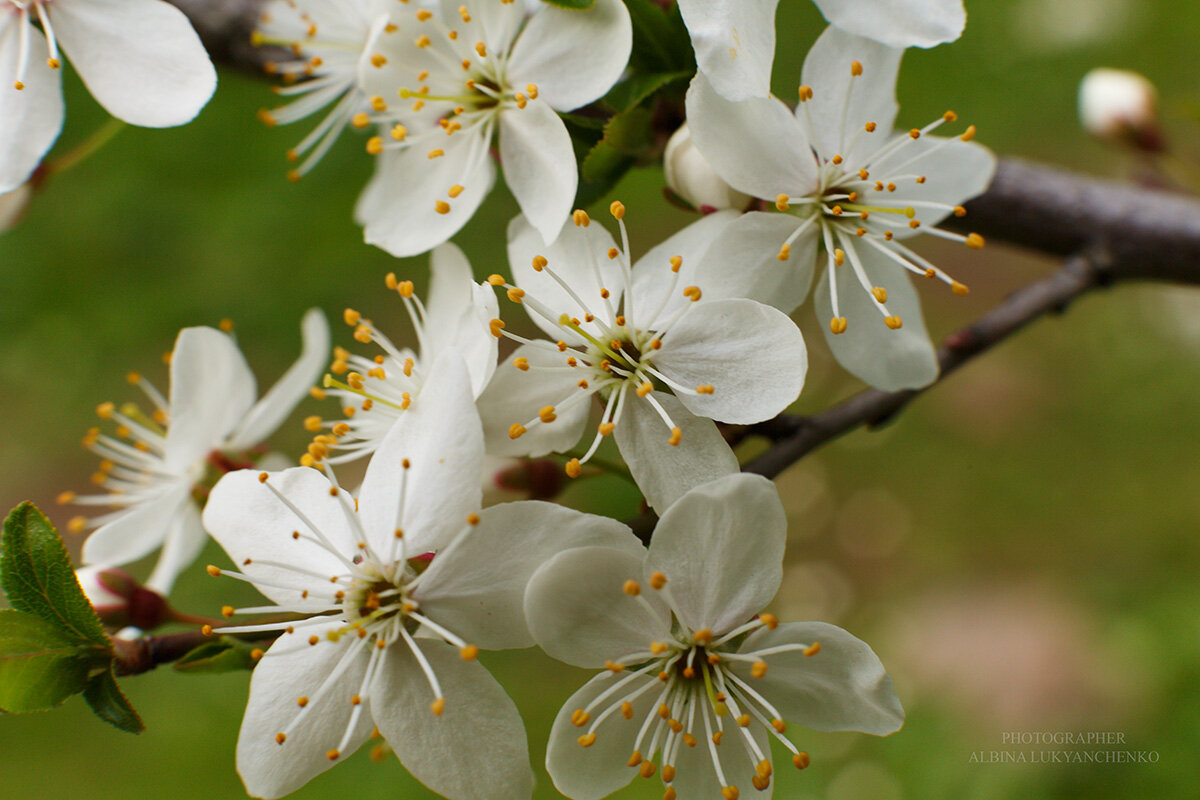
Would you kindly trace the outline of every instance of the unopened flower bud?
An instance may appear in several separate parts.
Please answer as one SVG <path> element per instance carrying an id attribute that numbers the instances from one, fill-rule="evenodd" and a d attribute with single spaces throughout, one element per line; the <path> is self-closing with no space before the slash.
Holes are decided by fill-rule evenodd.
<path id="1" fill-rule="evenodd" d="M 663 157 L 663 165 L 667 187 L 680 198 L 700 210 L 706 212 L 729 208 L 744 209 L 750 201 L 751 197 L 734 189 L 721 178 L 694 144 L 686 122 L 671 137 L 666 146 Z"/>
<path id="2" fill-rule="evenodd" d="M 506 458 L 487 456 L 485 460 L 483 481 L 484 497 L 484 506 L 505 502 L 530 499 L 547 500 L 555 499 L 565 486 L 566 482 L 561 465 L 549 459 L 528 459 Z"/>
<path id="3" fill-rule="evenodd" d="M 14 189 L 0 194 L 0 234 L 4 233 L 16 226 L 21 220 L 33 196 L 33 188 L 29 181 Z"/>
<path id="4" fill-rule="evenodd" d="M 1157 91 L 1154 85 L 1142 75 L 1128 71 L 1097 67 L 1085 75 L 1079 87 L 1079 112 L 1082 125 L 1092 135 L 1103 140 L 1132 145 L 1147 151 L 1156 152 L 1165 149 L 1157 109 Z"/>

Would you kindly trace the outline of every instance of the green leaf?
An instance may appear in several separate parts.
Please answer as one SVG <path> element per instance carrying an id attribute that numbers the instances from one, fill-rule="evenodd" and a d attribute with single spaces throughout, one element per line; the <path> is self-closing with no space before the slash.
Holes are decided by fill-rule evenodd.
<path id="1" fill-rule="evenodd" d="M 218 639 L 203 643 L 186 654 L 174 663 L 174 669 L 184 672 L 195 673 L 218 673 L 253 669 L 257 660 L 252 654 L 256 647 L 251 644 L 230 636 L 223 636 Z"/>
<path id="2" fill-rule="evenodd" d="M 13 610 L 0 611 L 0 710 L 14 713 L 48 709 L 59 705 L 68 697 L 84 690 L 87 685 L 91 669 L 104 658 L 111 658 L 111 654 L 92 644 L 82 644 L 52 623 L 32 614 Z"/>
<path id="3" fill-rule="evenodd" d="M 694 54 L 687 31 L 677 10 L 669 13 L 652 0 L 625 0 L 633 25 L 633 43 L 630 65 L 637 73 L 651 73 L 681 71 L 694 73 L 696 69 Z"/>
<path id="4" fill-rule="evenodd" d="M 654 147 L 653 115 L 649 110 L 635 107 L 626 112 L 618 114 L 611 118 L 605 128 L 603 141 L 621 153 L 635 157 L 643 154 Z"/>
<path id="5" fill-rule="evenodd" d="M 110 642 L 97 615 L 87 600 L 76 578 L 63 542 L 53 525 L 31 502 L 25 502 L 16 507 L 5 520 L 0 545 L 0 585 L 13 608 L 38 616 L 73 638 L 77 642 L 88 642 L 108 648 Z"/>
<path id="6" fill-rule="evenodd" d="M 83 696 L 95 714 L 100 718 L 121 730 L 135 734 L 144 731 L 145 725 L 117 684 L 111 664 L 109 669 L 93 677 L 84 689 Z"/>
<path id="7" fill-rule="evenodd" d="M 647 98 L 665 86 L 678 81 L 690 79 L 694 73 L 690 71 L 676 71 L 670 72 L 636 75 L 615 85 L 602 100 L 619 113 L 624 112 L 643 102 Z"/>
<path id="8" fill-rule="evenodd" d="M 542 0 L 548 4 L 566 9 L 579 10 L 584 10 L 592 8 L 596 0 Z"/>

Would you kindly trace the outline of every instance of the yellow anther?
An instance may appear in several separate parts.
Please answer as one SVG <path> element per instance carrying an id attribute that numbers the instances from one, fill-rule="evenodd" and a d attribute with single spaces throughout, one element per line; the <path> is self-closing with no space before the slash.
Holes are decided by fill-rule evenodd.
<path id="1" fill-rule="evenodd" d="M 873 133 L 877 128 L 877 124 L 874 122 L 867 122 L 864 127 L 865 131 L 868 133 Z"/>
<path id="2" fill-rule="evenodd" d="M 464 23 L 468 23 L 471 21 L 471 17 L 466 6 L 464 4 L 458 8 L 458 12 L 461 18 Z"/>
<path id="3" fill-rule="evenodd" d="M 464 661 L 473 661 L 477 658 L 479 650 L 478 646 L 474 645 L 466 645 L 460 649 L 460 658 Z"/>
<path id="4" fill-rule="evenodd" d="M 405 126 L 397 124 L 391 129 L 390 134 L 395 141 L 404 141 L 407 135 L 407 129 Z"/>
<path id="5" fill-rule="evenodd" d="M 640 586 L 637 581 L 631 579 L 624 581 L 623 588 L 624 593 L 630 596 L 638 596 L 640 593 Z"/>
<path id="6" fill-rule="evenodd" d="M 416 16 L 419 21 L 423 22 L 428 20 L 433 16 L 432 12 L 426 9 L 421 9 L 416 12 Z"/>
<path id="7" fill-rule="evenodd" d="M 876 300 L 881 304 L 887 302 L 888 294 L 886 290 L 882 287 L 877 286 L 872 288 L 871 292 Z"/>
<path id="8" fill-rule="evenodd" d="M 577 458 L 571 458 L 565 466 L 565 471 L 568 476 L 572 478 L 578 478 L 582 472 L 581 464 Z"/>
<path id="9" fill-rule="evenodd" d="M 669 764 L 665 764 L 662 769 L 662 779 L 665 783 L 669 783 L 674 780 L 676 773 L 676 769 L 674 765 Z"/>
<path id="10" fill-rule="evenodd" d="M 445 708 L 445 697 L 440 697 L 431 702 L 430 708 L 433 714 L 440 717 L 443 713 Z"/>
<path id="11" fill-rule="evenodd" d="M 781 193 L 777 195 L 775 203 L 776 209 L 782 212 L 789 210 L 788 194 Z"/>
<path id="12" fill-rule="evenodd" d="M 700 300 L 702 296 L 702 292 L 700 288 L 696 286 L 688 286 L 683 291 L 683 296 L 688 297 L 691 301 L 695 302 Z"/>
<path id="13" fill-rule="evenodd" d="M 975 136 L 977 131 L 975 125 L 970 125 L 959 138 L 965 142 L 971 141 Z"/>
<path id="14" fill-rule="evenodd" d="M 110 419 L 113 415 L 115 411 L 115 405 L 111 402 L 105 402 L 97 406 L 96 411 L 97 415 L 102 419 Z"/>
<path id="15" fill-rule="evenodd" d="M 518 357 L 513 360 L 513 366 L 519 370 L 524 371 L 530 370 L 530 366 L 527 357 Z"/>
<path id="16" fill-rule="evenodd" d="M 890 316 L 883 319 L 888 328 L 893 330 L 897 330 L 901 328 L 903 323 L 901 318 L 898 316 Z"/>
<path id="17" fill-rule="evenodd" d="M 73 502 L 76 497 L 76 493 L 71 491 L 64 491 L 57 496 L 56 501 L 58 505 L 64 505 Z"/>
<path id="18" fill-rule="evenodd" d="M 708 395 L 712 395 L 715 391 L 714 387 L 710 384 L 704 384 L 696 386 L 696 392 L 699 394 Z"/>
<path id="19" fill-rule="evenodd" d="M 580 736 L 577 740 L 580 746 L 586 748 L 591 746 L 596 741 L 596 734 L 593 732 Z"/>
<path id="20" fill-rule="evenodd" d="M 857 77 L 863 75 L 863 64 L 859 61 L 855 60 L 851 62 L 851 72 L 852 76 Z"/>
<path id="21" fill-rule="evenodd" d="M 751 677 L 760 678 L 764 677 L 768 670 L 768 666 L 766 662 L 760 660 L 753 663 L 751 669 Z"/>
<path id="22" fill-rule="evenodd" d="M 529 83 L 526 87 L 526 92 L 528 96 L 532 99 L 537 99 L 539 94 L 539 90 L 537 86 L 533 83 Z"/>
<path id="23" fill-rule="evenodd" d="M 578 708 L 572 712 L 571 719 L 572 724 L 577 727 L 581 727 L 591 720 L 591 715 L 582 708 Z"/>
<path id="24" fill-rule="evenodd" d="M 327 752 L 326 756 L 329 760 L 333 761 L 337 760 L 340 756 L 340 752 L 336 749 L 332 749 Z"/>
<path id="25" fill-rule="evenodd" d="M 749 726 L 751 719 L 750 715 L 747 713 L 745 713 L 735 719 L 739 726 L 744 728 Z"/>
<path id="26" fill-rule="evenodd" d="M 521 93 L 514 94 L 514 99 L 519 109 L 524 109 L 526 106 L 528 101 L 525 95 Z"/>
<path id="27" fill-rule="evenodd" d="M 773 630 L 777 628 L 780 623 L 775 615 L 768 613 L 763 613 L 759 615 L 759 619 L 768 629 Z"/>
<path id="28" fill-rule="evenodd" d="M 206 637 L 211 637 L 214 633 L 213 628 L 210 624 L 202 625 L 201 630 L 202 635 Z"/>
<path id="29" fill-rule="evenodd" d="M 751 778 L 751 782 L 755 789 L 760 791 L 764 791 L 770 786 L 770 778 L 756 774 Z"/>
<path id="30" fill-rule="evenodd" d="M 811 87 L 807 85 L 802 85 L 798 87 L 799 102 L 804 103 L 813 98 L 813 91 Z"/>
<path id="31" fill-rule="evenodd" d="M 590 223 L 590 218 L 587 213 L 587 212 L 581 209 L 577 209 L 573 212 L 572 217 L 574 224 L 580 227 L 587 227 Z"/>
<path id="32" fill-rule="evenodd" d="M 969 233 L 965 240 L 965 244 L 972 249 L 981 249 L 985 246 L 985 241 L 983 237 L 976 233 Z"/>
<path id="33" fill-rule="evenodd" d="M 435 201 L 435 211 L 440 214 L 448 214 L 450 210 L 450 205 L 444 201 L 440 200 Z"/>
<path id="34" fill-rule="evenodd" d="M 667 786 L 663 796 L 663 800 L 676 800 L 677 796 L 676 789 L 672 786 Z M 665 773 L 665 766 L 664 771 Z"/>
<path id="35" fill-rule="evenodd" d="M 418 48 L 428 48 L 431 44 L 431 40 L 429 36 L 425 34 L 422 34 L 416 38 L 414 42 Z"/>
<path id="36" fill-rule="evenodd" d="M 672 446 L 676 446 L 680 443 L 682 436 L 682 429 L 676 426 L 677 427 L 672 427 L 668 442 Z"/>
<path id="37" fill-rule="evenodd" d="M 624 204 L 619 201 L 613 201 L 610 205 L 609 210 L 611 214 L 615 219 L 619 220 L 623 219 L 626 210 Z"/>
<path id="38" fill-rule="evenodd" d="M 802 651 L 806 657 L 811 657 L 815 655 L 820 652 L 821 646 L 819 642 L 815 642 L 807 648 Z"/>
<path id="39" fill-rule="evenodd" d="M 518 423 L 513 423 L 510 427 L 508 432 L 510 439 L 517 439 L 525 433 L 527 429 L 522 425 Z"/>
<path id="40" fill-rule="evenodd" d="M 721 793 L 724 800 L 738 800 L 739 796 L 739 790 L 734 786 L 727 786 L 721 788 Z"/>
<path id="41" fill-rule="evenodd" d="M 83 533 L 87 526 L 87 519 L 82 516 L 75 516 L 68 523 L 68 529 L 70 533 L 75 534 Z"/>
<path id="42" fill-rule="evenodd" d="M 831 158 L 831 162 L 835 165 L 839 165 L 843 163 L 844 159 L 840 154 L 836 154 Z"/>
<path id="43" fill-rule="evenodd" d="M 842 266 L 845 262 L 845 253 L 841 248 L 836 248 L 834 252 L 834 260 L 835 266 Z"/>
<path id="44" fill-rule="evenodd" d="M 548 265 L 548 261 L 543 255 L 536 255 L 532 260 L 531 264 L 534 270 L 540 272 Z"/>
<path id="45" fill-rule="evenodd" d="M 784 721 L 781 719 L 776 718 L 771 721 L 771 725 L 778 733 L 782 734 L 786 732 L 787 727 Z"/>
<path id="46" fill-rule="evenodd" d="M 794 765 L 799 769 L 804 769 L 810 765 L 810 758 L 807 752 L 801 751 L 801 752 L 794 754 L 792 758 Z"/>
<path id="47" fill-rule="evenodd" d="M 427 159 L 433 159 L 441 157 L 445 155 L 444 149 L 436 148 L 431 150 L 427 154 Z"/>
<path id="48" fill-rule="evenodd" d="M 969 294 L 969 287 L 957 281 L 953 281 L 951 284 L 952 291 L 955 295 L 962 296 Z"/>
<path id="49" fill-rule="evenodd" d="M 644 398 L 653 391 L 653 384 L 648 381 L 639 385 L 636 390 L 637 395 Z"/>
<path id="50" fill-rule="evenodd" d="M 235 610 L 233 606 L 226 605 L 221 608 L 221 614 L 224 618 L 229 619 L 235 614 Z"/>
<path id="51" fill-rule="evenodd" d="M 601 436 L 607 436 L 612 434 L 615 429 L 615 424 L 608 422 L 599 424 L 598 431 Z"/>
<path id="52" fill-rule="evenodd" d="M 913 219 L 907 225 L 912 229 L 918 229 L 921 225 L 921 221 Z"/>
<path id="53" fill-rule="evenodd" d="M 487 54 L 486 46 L 484 42 L 480 41 L 475 44 L 474 48 L 477 54 L 482 58 L 486 58 Z"/>
<path id="54" fill-rule="evenodd" d="M 374 136 L 369 139 L 366 145 L 366 151 L 372 155 L 379 155 L 383 150 L 383 142 L 382 138 L 378 136 Z"/>
<path id="55" fill-rule="evenodd" d="M 623 701 L 621 705 L 621 714 L 626 719 L 632 719 L 634 711 L 632 704 L 627 701 Z"/>
<path id="56" fill-rule="evenodd" d="M 557 418 L 555 411 L 555 407 L 551 405 L 548 405 L 541 408 L 538 413 L 539 419 L 544 423 L 549 423 L 554 422 Z"/>
<path id="57" fill-rule="evenodd" d="M 281 745 L 285 742 L 287 737 L 285 733 L 280 732 L 275 735 L 275 740 L 277 744 Z"/>
<path id="58" fill-rule="evenodd" d="M 711 643 L 713 636 L 711 629 L 707 628 L 703 628 L 693 632 L 693 639 L 695 643 L 702 646 L 706 646 Z"/>
<path id="59" fill-rule="evenodd" d="M 627 766 L 632 767 L 638 767 L 643 761 L 643 756 L 635 749 L 627 761 Z"/>
<path id="60" fill-rule="evenodd" d="M 777 260 L 781 261 L 785 261 L 789 260 L 791 247 L 788 243 L 783 243 L 777 256 Z"/>
<path id="61" fill-rule="evenodd" d="M 640 764 L 639 773 L 643 778 L 649 778 L 653 776 L 657 770 L 656 765 L 650 761 L 645 761 Z"/>

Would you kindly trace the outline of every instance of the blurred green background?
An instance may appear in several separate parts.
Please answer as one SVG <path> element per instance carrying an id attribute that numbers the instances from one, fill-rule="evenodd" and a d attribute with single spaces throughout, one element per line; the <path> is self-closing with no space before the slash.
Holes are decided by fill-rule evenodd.
<path id="1" fill-rule="evenodd" d="M 1150 286 L 1123 287 L 1086 298 L 1062 317 L 1043 321 L 939 385 L 884 431 L 854 433 L 811 456 L 778 479 L 792 521 L 785 585 L 775 605 L 781 618 L 835 621 L 872 644 L 888 667 L 909 714 L 904 730 L 886 739 L 791 730 L 814 760 L 807 772 L 779 769 L 777 797 L 838 800 L 1037 798 L 1195 798 L 1195 744 L 1200 741 L 1199 490 L 1200 293 Z M 0 506 L 33 498 L 62 526 L 74 512 L 52 503 L 60 490 L 85 490 L 96 460 L 78 445 L 100 401 L 135 399 L 123 375 L 136 368 L 167 389 L 161 358 L 180 327 L 234 319 L 241 347 L 267 387 L 299 351 L 299 315 L 314 304 L 327 310 L 339 344 L 352 344 L 339 312 L 350 304 L 398 336 L 406 330 L 400 306 L 382 287 L 387 270 L 423 281 L 424 259 L 397 260 L 363 244 L 350 210 L 372 167 L 359 137 L 350 134 L 306 180 L 289 184 L 283 154 L 309 127 L 264 129 L 253 112 L 274 101 L 263 80 L 225 71 L 217 97 L 193 125 L 170 131 L 128 129 L 101 153 L 48 185 L 17 229 L 0 238 L 2 410 L 12 429 L 0 441 Z M 1075 93 L 1081 75 L 1099 64 L 1139 70 L 1160 87 L 1169 139 L 1184 160 L 1200 152 L 1199 69 L 1189 66 L 1200 5 L 1161 0 L 968 0 L 968 33 L 956 44 L 908 54 L 900 77 L 901 126 L 919 126 L 951 107 L 995 150 L 1116 177 L 1137 176 L 1146 166 L 1085 137 L 1076 124 Z M 78 698 L 57 712 L 0 719 L 0 796 L 202 798 L 245 796 L 232 761 L 248 676 L 182 676 L 164 668 L 123 683 L 149 728 L 139 738 L 121 734 L 92 717 Z M 1034 255 L 994 244 L 979 255 L 933 242 L 922 249 L 974 290 L 967 299 L 927 289 L 923 295 L 931 332 L 938 338 L 977 316 L 1011 290 L 1054 267 Z M 541 798 L 558 797 L 540 765 L 551 718 L 585 675 L 530 651 L 484 655 L 525 715 Z M 1121 731 L 1127 749 L 1157 752 L 1157 764 L 978 764 L 972 753 L 1019 750 L 1003 742 L 1005 732 Z M 296 798 L 432 797 L 392 759 L 374 764 L 365 750 L 294 794 Z M 689 220 L 660 201 L 661 173 L 645 169 L 618 187 L 638 253 Z M 803 54 L 823 25 L 808 0 L 782 0 L 775 88 L 790 98 Z M 481 274 L 505 270 L 502 232 L 516 205 L 501 189 L 456 240 Z M 861 388 L 830 361 L 810 311 L 800 310 L 813 361 L 799 410 L 814 411 Z M 206 615 L 237 596 L 234 587 L 207 579 L 199 564 L 179 581 L 178 607 Z M 86 137 L 105 117 L 71 73 L 67 74 L 68 123 L 57 152 Z M 600 478 L 573 488 L 571 502 L 622 518 L 636 502 L 619 482 Z M 277 437 L 278 448 L 297 455 L 308 438 L 297 420 L 329 409 L 310 402 Z M 660 797 L 660 783 L 640 781 L 619 797 Z"/>

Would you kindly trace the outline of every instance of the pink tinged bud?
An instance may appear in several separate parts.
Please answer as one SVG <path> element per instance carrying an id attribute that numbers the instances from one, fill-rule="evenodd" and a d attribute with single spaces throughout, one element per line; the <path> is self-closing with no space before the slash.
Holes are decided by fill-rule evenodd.
<path id="1" fill-rule="evenodd" d="M 1157 91 L 1154 85 L 1142 75 L 1128 71 L 1097 67 L 1086 74 L 1080 84 L 1078 101 L 1081 124 L 1088 133 L 1102 140 L 1129 145 L 1148 151 L 1157 152 L 1165 148 L 1160 126 L 1157 105 Z"/>
<path id="2" fill-rule="evenodd" d="M 728 185 L 716 172 L 695 145 L 685 122 L 670 138 L 663 154 L 663 166 L 666 184 L 674 194 L 697 209 L 707 212 L 728 208 L 745 209 L 751 198 Z"/>
<path id="3" fill-rule="evenodd" d="M 562 468 L 556 462 L 546 459 L 515 460 L 508 466 L 496 471 L 492 478 L 493 485 L 502 492 L 517 494 L 522 499 L 531 499 L 548 500 L 555 498 L 562 490 L 566 483 Z"/>
<path id="4" fill-rule="evenodd" d="M 140 585 L 134 577 L 120 569 L 90 567 L 82 567 L 75 572 L 85 594 L 103 621 L 110 626 L 122 626 L 131 625 L 144 630 L 153 630 L 168 619 L 169 608 L 165 598 L 153 591 Z"/>
<path id="5" fill-rule="evenodd" d="M 22 219 L 33 196 L 33 190 L 31 182 L 27 182 L 14 189 L 0 194 L 0 234 L 7 232 L 18 224 Z"/>

